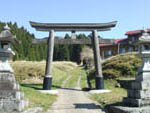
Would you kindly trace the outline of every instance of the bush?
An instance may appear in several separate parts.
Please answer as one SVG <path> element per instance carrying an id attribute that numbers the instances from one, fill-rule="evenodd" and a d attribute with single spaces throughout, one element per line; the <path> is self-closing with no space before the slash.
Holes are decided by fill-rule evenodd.
<path id="1" fill-rule="evenodd" d="M 135 54 L 127 53 L 126 54 L 122 54 L 115 57 L 113 57 L 102 64 L 102 67 L 103 75 L 105 79 L 116 79 L 122 77 L 135 77 L 137 75 L 137 71 L 139 67 L 141 64 L 141 59 L 136 56 Z M 92 76 L 94 75 L 94 70 L 93 70 L 89 72 L 88 76 Z M 93 77 L 91 77 L 92 80 Z"/>
<path id="2" fill-rule="evenodd" d="M 119 71 L 112 69 L 107 69 L 103 71 L 104 80 L 105 79 L 114 79 L 119 77 L 120 73 Z"/>
<path id="3" fill-rule="evenodd" d="M 109 60 L 104 63 L 103 64 L 102 66 L 104 78 L 112 78 L 127 77 L 132 77 L 136 76 L 137 72 L 136 74 L 138 68 L 141 64 L 141 59 L 136 56 L 134 55 L 136 54 L 126 53 L 128 54 L 123 54 L 115 57 Z"/>

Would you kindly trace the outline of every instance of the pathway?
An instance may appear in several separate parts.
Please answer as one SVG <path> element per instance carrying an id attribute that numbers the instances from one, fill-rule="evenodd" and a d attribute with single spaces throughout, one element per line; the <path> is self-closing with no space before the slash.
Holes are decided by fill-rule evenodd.
<path id="1" fill-rule="evenodd" d="M 48 111 L 47 113 L 104 113 L 100 107 L 99 107 L 97 103 L 89 99 L 87 95 L 81 90 L 79 86 L 80 86 L 80 84 L 81 76 L 79 76 L 76 87 L 72 89 L 70 88 L 63 88 L 59 89 L 59 92 L 57 100 L 51 107 Z M 64 83 L 70 79 L 68 77 L 67 79 Z M 63 85 L 64 87 L 64 84 Z"/>

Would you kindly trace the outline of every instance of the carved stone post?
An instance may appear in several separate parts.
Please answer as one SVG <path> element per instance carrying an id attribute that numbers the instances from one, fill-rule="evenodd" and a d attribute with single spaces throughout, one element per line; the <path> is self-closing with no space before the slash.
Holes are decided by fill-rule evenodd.
<path id="1" fill-rule="evenodd" d="M 49 33 L 48 45 L 47 54 L 47 59 L 46 64 L 45 75 L 44 79 L 43 88 L 45 90 L 50 90 L 51 89 L 52 81 L 52 75 L 51 77 L 52 67 L 53 56 L 54 46 L 54 30 L 51 30 Z"/>
<path id="2" fill-rule="evenodd" d="M 96 89 L 104 89 L 104 82 L 102 74 L 102 69 L 100 59 L 100 53 L 99 42 L 97 34 L 97 30 L 94 30 L 92 33 L 92 37 L 93 35 L 92 40 L 94 52 L 94 60 L 95 64 L 96 76 L 95 80 L 96 82 Z"/>

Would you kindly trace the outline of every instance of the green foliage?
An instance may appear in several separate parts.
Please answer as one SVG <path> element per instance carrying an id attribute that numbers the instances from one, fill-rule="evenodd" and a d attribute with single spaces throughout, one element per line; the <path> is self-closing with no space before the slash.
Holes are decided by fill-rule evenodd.
<path id="1" fill-rule="evenodd" d="M 25 96 L 25 98 L 29 100 L 29 106 L 28 106 L 29 108 L 32 107 L 30 108 L 35 107 L 42 107 L 43 109 L 43 111 L 47 111 L 54 101 L 56 101 L 56 97 L 57 97 L 56 95 L 52 95 L 46 94 L 41 93 L 35 89 L 33 88 L 42 88 L 42 83 L 23 83 L 21 84 L 20 85 L 21 91 L 23 91 Z"/>
<path id="2" fill-rule="evenodd" d="M 127 95 L 126 90 L 122 88 L 118 88 L 114 87 L 116 86 L 117 83 L 118 85 L 117 81 L 113 80 L 105 80 L 104 84 L 105 83 L 106 90 L 107 89 L 111 90 L 111 92 L 110 93 L 96 94 L 91 95 L 91 98 L 95 100 L 103 107 L 105 107 L 109 105 L 114 103 L 121 102 L 123 97 L 126 97 Z"/>
<path id="3" fill-rule="evenodd" d="M 78 45 L 55 45 L 54 50 L 54 61 L 70 61 L 77 62 L 79 65 L 80 61 L 80 53 L 82 49 L 84 46 L 85 45 L 80 45 L 76 44 Z M 78 36 L 77 34 L 77 39 L 80 39 L 89 38 L 87 37 L 83 34 L 79 34 Z M 65 36 L 65 39 L 71 39 L 71 38 L 67 33 Z"/>
<path id="4" fill-rule="evenodd" d="M 70 59 L 69 49 L 67 45 L 60 45 L 59 49 L 58 56 L 59 59 L 57 60 L 64 61 L 69 61 Z"/>
<path id="5" fill-rule="evenodd" d="M 110 60 L 106 61 L 102 66 L 103 66 L 103 72 L 104 78 L 113 78 L 128 77 L 133 77 L 138 73 L 136 73 L 139 66 L 140 66 L 141 62 L 141 61 L 138 57 L 133 54 L 129 54 L 130 53 L 126 54 L 120 55 L 116 57 L 115 57 Z"/>
<path id="6" fill-rule="evenodd" d="M 137 75 L 137 71 L 139 67 L 141 64 L 141 59 L 136 56 L 135 54 L 127 53 L 125 54 L 119 55 L 114 57 L 102 64 L 103 75 L 105 79 L 113 79 L 128 77 L 135 77 Z M 94 74 L 94 72 L 96 71 L 93 70 L 89 72 L 89 76 L 95 75 Z"/>

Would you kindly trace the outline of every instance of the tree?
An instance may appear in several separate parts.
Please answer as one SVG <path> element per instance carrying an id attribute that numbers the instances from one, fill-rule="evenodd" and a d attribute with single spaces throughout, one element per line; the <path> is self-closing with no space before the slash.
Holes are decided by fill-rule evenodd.
<path id="1" fill-rule="evenodd" d="M 59 54 L 58 52 L 59 61 L 69 61 L 70 59 L 69 49 L 68 49 L 67 45 L 60 45 Z"/>

